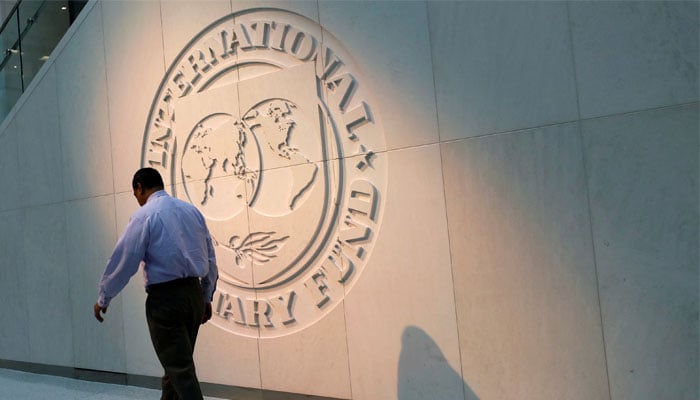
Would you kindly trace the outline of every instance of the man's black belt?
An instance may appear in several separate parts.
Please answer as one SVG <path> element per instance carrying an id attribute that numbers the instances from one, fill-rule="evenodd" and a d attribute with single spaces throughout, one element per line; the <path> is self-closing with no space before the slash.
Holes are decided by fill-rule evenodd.
<path id="1" fill-rule="evenodd" d="M 189 277 L 187 278 L 182 278 L 155 284 L 148 285 L 146 288 L 146 293 L 154 293 L 164 291 L 170 291 L 176 289 L 191 287 L 195 287 L 200 286 L 200 278 L 196 277 Z"/>

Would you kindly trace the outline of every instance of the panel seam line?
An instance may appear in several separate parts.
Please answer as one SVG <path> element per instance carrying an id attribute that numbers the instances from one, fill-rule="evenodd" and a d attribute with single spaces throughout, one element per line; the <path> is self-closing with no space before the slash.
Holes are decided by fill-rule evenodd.
<path id="1" fill-rule="evenodd" d="M 456 327 L 457 345 L 459 360 L 459 372 L 461 380 L 461 385 L 462 397 L 466 400 L 466 378 L 464 375 L 464 368 L 462 352 L 460 329 L 455 280 L 454 271 L 454 262 L 452 254 L 452 248 L 447 200 L 444 172 L 445 168 L 443 157 L 443 149 L 441 137 L 440 122 L 437 95 L 437 91 L 435 71 L 435 58 L 433 52 L 431 32 L 431 24 L 429 4 L 425 1 L 426 22 L 428 41 L 430 49 L 431 71 L 433 87 L 433 97 L 435 108 L 435 114 L 436 126 L 438 137 L 438 149 L 440 160 L 440 175 L 442 186 L 442 190 L 447 239 L 449 261 L 453 300 L 455 321 Z"/>
<path id="2" fill-rule="evenodd" d="M 570 3 L 565 4 L 566 11 L 569 41 L 571 50 L 570 52 L 571 56 L 572 68 L 574 76 L 574 84 L 576 104 L 578 116 L 577 127 L 577 131 L 581 148 L 581 161 L 583 169 L 583 183 L 585 191 L 585 198 L 587 207 L 589 224 L 588 228 L 593 259 L 593 267 L 596 285 L 596 293 L 598 306 L 604 365 L 607 380 L 608 398 L 612 400 L 612 394 L 608 361 L 603 312 L 600 291 L 600 281 L 598 271 L 598 259 L 596 249 L 593 224 L 593 216 L 591 204 L 586 152 L 583 134 L 579 89 L 572 24 L 570 8 Z"/>

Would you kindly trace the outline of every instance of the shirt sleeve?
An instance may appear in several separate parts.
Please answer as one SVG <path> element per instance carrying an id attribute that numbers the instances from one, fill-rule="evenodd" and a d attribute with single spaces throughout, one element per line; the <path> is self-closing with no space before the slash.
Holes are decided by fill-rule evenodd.
<path id="1" fill-rule="evenodd" d="M 98 299 L 97 303 L 102 307 L 107 307 L 112 299 L 124 288 L 130 279 L 137 271 L 142 260 L 144 260 L 149 238 L 149 221 L 146 219 L 136 218 L 132 218 L 129 222 L 125 231 L 116 245 L 112 255 L 109 260 L 98 286 Z"/>
<path id="2" fill-rule="evenodd" d="M 218 268 L 216 264 L 216 259 L 215 252 L 210 234 L 207 231 L 206 236 L 206 240 L 208 255 L 208 262 L 209 266 L 207 275 L 204 276 L 201 281 L 204 294 L 205 298 L 205 302 L 211 302 L 215 291 L 218 278 Z"/>

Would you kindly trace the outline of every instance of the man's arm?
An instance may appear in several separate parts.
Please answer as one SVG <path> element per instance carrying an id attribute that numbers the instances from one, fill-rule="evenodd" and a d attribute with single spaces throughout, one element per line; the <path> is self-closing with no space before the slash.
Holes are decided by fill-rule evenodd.
<path id="1" fill-rule="evenodd" d="M 132 276 L 137 272 L 141 261 L 145 258 L 145 254 L 149 238 L 148 220 L 133 218 L 131 219 L 123 235 L 119 240 L 107 265 L 98 286 L 98 299 L 94 306 L 94 312 L 95 318 L 100 322 L 104 321 L 99 312 L 105 313 L 111 301 L 126 285 Z"/>

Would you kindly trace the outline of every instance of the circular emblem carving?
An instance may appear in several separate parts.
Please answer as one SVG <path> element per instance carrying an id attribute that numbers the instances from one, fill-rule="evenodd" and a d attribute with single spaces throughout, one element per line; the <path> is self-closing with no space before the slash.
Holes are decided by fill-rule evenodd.
<path id="1" fill-rule="evenodd" d="M 145 130 L 141 164 L 159 169 L 171 194 L 195 205 L 205 216 L 214 241 L 220 277 L 213 301 L 213 325 L 242 336 L 268 338 L 294 333 L 318 321 L 341 303 L 362 272 L 372 252 L 381 221 L 387 170 L 386 159 L 378 152 L 385 150 L 384 133 L 362 74 L 340 43 L 313 21 L 285 10 L 248 10 L 226 16 L 208 26 L 185 47 L 170 66 L 156 94 Z"/>

